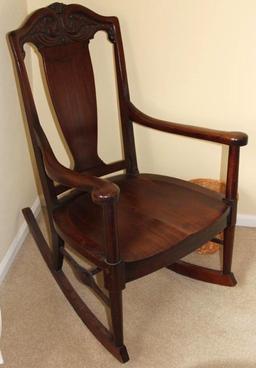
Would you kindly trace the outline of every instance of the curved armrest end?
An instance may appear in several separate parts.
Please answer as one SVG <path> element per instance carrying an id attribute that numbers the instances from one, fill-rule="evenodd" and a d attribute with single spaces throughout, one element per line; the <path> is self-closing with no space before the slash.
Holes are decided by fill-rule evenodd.
<path id="1" fill-rule="evenodd" d="M 248 135 L 242 132 L 238 132 L 237 131 L 233 132 L 228 132 L 227 136 L 229 136 L 231 143 L 231 145 L 243 146 L 247 145 L 248 141 Z"/>
<path id="2" fill-rule="evenodd" d="M 102 182 L 100 186 L 96 187 L 92 190 L 91 195 L 93 202 L 97 204 L 103 204 L 111 202 L 117 202 L 119 198 L 120 189 L 117 185 L 111 182 L 101 179 L 99 180 Z"/>

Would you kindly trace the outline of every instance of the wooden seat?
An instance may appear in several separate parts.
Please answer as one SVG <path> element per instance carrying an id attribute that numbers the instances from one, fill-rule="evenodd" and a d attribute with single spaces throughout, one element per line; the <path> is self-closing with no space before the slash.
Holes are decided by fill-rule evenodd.
<path id="1" fill-rule="evenodd" d="M 240 132 L 227 132 L 159 120 L 148 116 L 137 109 L 130 100 L 121 33 L 118 18 L 101 16 L 81 5 L 54 3 L 33 13 L 20 28 L 8 35 L 18 75 L 33 148 L 45 199 L 50 228 L 51 248 L 47 243 L 30 208 L 23 209 L 23 213 L 38 247 L 49 269 L 66 297 L 84 323 L 100 342 L 122 363 L 129 359 L 123 336 L 123 322 L 122 293 L 127 283 L 164 267 L 195 279 L 232 287 L 237 283 L 231 270 L 233 243 L 236 219 L 239 160 L 239 147 L 247 144 L 247 135 Z M 140 174 L 137 163 L 133 123 L 165 132 L 213 142 L 228 146 L 229 150 L 226 189 L 224 196 L 180 179 L 150 174 Z M 120 118 L 122 133 L 123 156 L 121 160 L 107 164 L 99 155 L 97 145 L 98 137 L 96 92 L 89 43 L 98 31 L 105 31 L 113 47 L 117 81 Z M 73 169 L 63 166 L 56 158 L 40 123 L 26 69 L 24 46 L 28 42 L 37 48 L 43 63 L 42 68 L 55 114 L 72 157 Z M 71 265 L 80 281 L 93 290 L 110 311 L 111 321 L 109 330 L 101 323 L 77 293 L 62 269 L 64 259 Z M 220 241 L 214 238 L 220 231 L 224 231 L 223 252 L 223 265 L 221 270 L 213 270 L 183 262 L 182 258 L 209 240 Z M 70 246 L 94 265 L 87 270 L 70 251 Z M 103 275 L 105 290 L 98 285 L 94 276 L 101 271 Z M 106 174 L 109 179 L 102 179 Z M 121 170 L 121 175 L 115 176 Z"/>
<path id="2" fill-rule="evenodd" d="M 175 253 L 175 249 L 194 236 L 209 237 L 208 232 L 213 223 L 217 224 L 213 231 L 213 235 L 226 226 L 229 209 L 220 194 L 211 191 L 182 180 L 156 175 L 143 174 L 128 178 L 124 175 L 110 179 L 120 187 L 120 196 L 117 219 L 118 225 L 118 235 L 121 257 L 124 262 L 133 262 L 149 258 L 170 250 Z M 56 228 L 64 240 L 78 250 L 85 257 L 90 257 L 96 264 L 99 257 L 104 258 L 104 236 L 102 210 L 91 201 L 90 195 L 82 193 L 55 210 L 53 214 Z"/>

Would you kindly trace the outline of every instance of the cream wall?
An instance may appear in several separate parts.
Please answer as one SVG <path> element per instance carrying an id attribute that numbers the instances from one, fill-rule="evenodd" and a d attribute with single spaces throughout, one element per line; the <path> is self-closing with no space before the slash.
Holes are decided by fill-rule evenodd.
<path id="1" fill-rule="evenodd" d="M 159 118 L 226 130 L 242 130 L 250 135 L 250 144 L 241 151 L 240 192 L 239 214 L 256 215 L 256 173 L 255 168 L 256 146 L 256 105 L 254 101 L 256 96 L 256 0 L 157 0 L 132 0 L 126 1 L 106 0 L 80 0 L 79 3 L 106 15 L 117 15 L 120 19 L 125 50 L 131 96 L 134 103 L 145 112 Z M 141 171 L 151 171 L 178 176 L 187 179 L 198 177 L 220 178 L 220 165 L 224 152 L 221 146 L 156 132 L 136 125 L 136 140 Z M 103 133 L 100 129 L 100 151 L 109 160 L 120 155 L 120 148 L 116 149 L 113 143 L 113 132 L 117 122 L 117 115 L 114 95 L 111 91 L 114 84 L 110 67 L 111 63 L 110 52 L 102 42 L 103 37 L 99 35 L 91 45 L 97 81 L 98 81 L 100 127 L 108 125 L 109 129 L 105 137 L 107 144 L 103 145 Z M 67 164 L 67 160 L 49 124 L 49 114 L 45 106 L 41 104 L 44 98 L 40 90 L 36 88 L 38 101 L 41 108 L 42 123 L 50 136 L 58 157 Z M 29 11 L 48 4 L 45 0 L 28 0 Z M 38 71 L 33 63 L 35 83 L 38 81 Z M 66 5 L 73 2 L 65 1 Z M 113 122 L 113 113 L 116 118 Z"/>
<path id="2" fill-rule="evenodd" d="M 32 204 L 36 197 L 36 191 L 32 171 L 23 122 L 11 60 L 6 40 L 6 33 L 11 30 L 16 28 L 20 25 L 27 13 L 27 6 L 25 0 L 1 0 L 0 5 L 0 13 L 1 17 L 0 28 L 0 48 L 1 52 L 0 75 L 0 112 L 1 116 L 0 153 L 1 160 L 0 171 L 1 184 L 0 199 L 0 263 L 10 246 L 18 231 L 23 220 L 21 214 L 21 208 Z"/>

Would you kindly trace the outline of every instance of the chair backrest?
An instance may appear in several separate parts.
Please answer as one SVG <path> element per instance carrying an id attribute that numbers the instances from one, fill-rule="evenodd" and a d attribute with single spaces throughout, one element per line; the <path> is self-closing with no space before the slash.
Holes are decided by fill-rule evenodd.
<path id="1" fill-rule="evenodd" d="M 107 17 L 99 15 L 80 5 L 66 5 L 59 3 L 54 3 L 47 7 L 38 10 L 32 14 L 21 28 L 10 33 L 9 37 L 16 64 L 28 122 L 35 151 L 39 150 L 42 130 L 37 113 L 30 86 L 24 61 L 25 56 L 24 43 L 33 43 L 42 56 L 45 75 L 53 105 L 62 131 L 74 160 L 75 170 L 101 175 L 124 169 L 131 173 L 136 170 L 136 159 L 132 123 L 128 120 L 127 105 L 129 101 L 129 95 L 125 63 L 119 23 L 117 17 Z M 107 33 L 109 41 L 113 43 L 117 80 L 120 112 L 122 127 L 124 154 L 124 160 L 107 165 L 99 158 L 97 150 L 97 109 L 94 77 L 89 50 L 89 42 L 94 36 L 96 32 L 101 30 Z M 40 154 L 36 153 L 37 162 L 40 159 Z"/>

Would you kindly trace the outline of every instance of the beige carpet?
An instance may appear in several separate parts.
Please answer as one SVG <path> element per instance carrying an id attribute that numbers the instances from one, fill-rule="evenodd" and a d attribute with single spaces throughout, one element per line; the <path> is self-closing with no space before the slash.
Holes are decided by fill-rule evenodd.
<path id="1" fill-rule="evenodd" d="M 165 268 L 149 276 L 128 284 L 124 294 L 125 342 L 131 359 L 125 366 L 132 368 L 160 368 L 256 368 L 256 229 L 237 228 L 233 270 L 239 282 L 235 288 L 226 288 L 195 281 L 178 275 Z M 122 366 L 96 340 L 77 317 L 49 273 L 31 237 L 29 235 L 1 288 L 1 302 L 3 325 L 1 348 L 5 362 L 4 367 L 13 368 L 113 368 Z M 98 315 L 104 319 L 104 309 L 86 287 L 76 283 L 81 293 L 97 311 Z M 218 256 L 204 256 L 192 255 L 193 261 L 213 266 L 219 263 Z"/>

